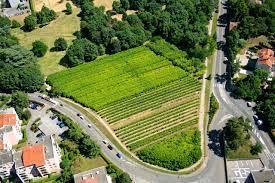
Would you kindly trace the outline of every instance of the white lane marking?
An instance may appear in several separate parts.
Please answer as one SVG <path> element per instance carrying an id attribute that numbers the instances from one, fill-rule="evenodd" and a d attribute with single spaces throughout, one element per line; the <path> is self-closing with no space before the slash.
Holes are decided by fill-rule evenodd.
<path id="1" fill-rule="evenodd" d="M 259 139 L 261 143 L 265 146 L 266 146 L 266 145 L 261 136 L 260 135 Z"/>
<path id="2" fill-rule="evenodd" d="M 222 117 L 222 119 L 217 123 L 219 124 L 225 121 L 226 120 L 231 118 L 235 116 L 232 116 L 234 115 L 228 114 Z"/>

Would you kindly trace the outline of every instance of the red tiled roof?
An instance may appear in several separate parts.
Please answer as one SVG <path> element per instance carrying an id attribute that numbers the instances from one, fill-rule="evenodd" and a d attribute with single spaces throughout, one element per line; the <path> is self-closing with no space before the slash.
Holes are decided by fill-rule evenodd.
<path id="1" fill-rule="evenodd" d="M 17 124 L 16 123 L 16 114 L 0 114 L 0 128 L 1 128 L 5 125 Z"/>
<path id="2" fill-rule="evenodd" d="M 24 148 L 23 151 L 22 155 L 23 163 L 24 166 L 28 166 L 32 165 L 41 166 L 45 165 L 45 160 L 44 145 L 42 144 L 34 144 L 36 145 L 29 146 Z"/>
<path id="3" fill-rule="evenodd" d="M 271 68 L 274 63 L 275 65 L 275 61 L 274 52 L 270 49 L 264 48 L 266 49 L 263 49 L 259 50 L 258 55 L 259 53 L 259 63 L 261 64 L 265 64 L 269 66 Z"/>
<path id="4" fill-rule="evenodd" d="M 98 183 L 97 180 L 90 178 L 83 180 L 78 183 Z"/>

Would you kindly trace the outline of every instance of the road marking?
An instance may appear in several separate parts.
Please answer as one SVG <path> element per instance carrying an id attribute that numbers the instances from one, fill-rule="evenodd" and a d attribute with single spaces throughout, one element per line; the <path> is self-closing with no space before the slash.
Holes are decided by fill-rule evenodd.
<path id="1" fill-rule="evenodd" d="M 270 160 L 274 161 L 275 159 L 275 153 L 271 153 L 266 149 L 265 148 L 264 153 L 266 156 L 268 160 Z"/>
<path id="2" fill-rule="evenodd" d="M 232 116 L 234 115 L 228 114 L 222 117 L 222 118 L 218 123 L 218 124 L 222 123 L 226 120 L 231 118 L 235 116 Z"/>
<path id="3" fill-rule="evenodd" d="M 216 83 L 215 82 L 214 87 L 219 88 L 223 88 L 224 90 L 225 86 L 224 84 Z"/>

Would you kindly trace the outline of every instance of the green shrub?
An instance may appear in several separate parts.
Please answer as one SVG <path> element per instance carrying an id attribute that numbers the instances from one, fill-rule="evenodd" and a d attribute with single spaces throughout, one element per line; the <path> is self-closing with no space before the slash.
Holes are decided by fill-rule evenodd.
<path id="1" fill-rule="evenodd" d="M 210 103 L 209 116 L 208 129 L 210 125 L 215 114 L 219 107 L 219 104 L 216 98 L 213 93 L 212 93 L 210 97 Z"/>
<path id="2" fill-rule="evenodd" d="M 63 51 L 67 49 L 67 44 L 66 40 L 62 37 L 58 38 L 57 38 L 54 43 L 54 47 L 55 51 Z"/>
<path id="3" fill-rule="evenodd" d="M 18 21 L 14 20 L 12 20 L 12 24 L 11 28 L 16 28 L 21 27 L 21 25 Z"/>
<path id="4" fill-rule="evenodd" d="M 68 1 L 66 4 L 66 13 L 68 14 L 72 14 L 72 7 L 70 3 Z"/>
<path id="5" fill-rule="evenodd" d="M 44 43 L 41 41 L 36 41 L 32 43 L 32 47 L 33 46 L 31 51 L 33 52 L 35 56 L 39 57 L 43 57 L 46 53 L 48 49 L 48 46 Z"/>

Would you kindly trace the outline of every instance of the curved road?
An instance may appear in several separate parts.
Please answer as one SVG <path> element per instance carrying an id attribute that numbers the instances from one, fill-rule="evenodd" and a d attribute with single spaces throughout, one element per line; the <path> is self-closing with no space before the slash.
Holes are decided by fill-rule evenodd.
<path id="1" fill-rule="evenodd" d="M 71 106 L 59 100 L 56 100 L 64 105 L 62 106 L 53 104 L 42 99 L 36 94 L 30 94 L 29 96 L 31 100 L 39 102 L 54 108 L 69 117 L 80 125 L 91 137 L 94 140 L 99 144 L 103 152 L 112 162 L 123 170 L 130 174 L 135 183 L 164 183 L 171 182 L 176 183 L 180 182 L 185 183 L 215 183 L 213 182 L 222 183 L 226 182 L 225 175 L 224 160 L 220 155 L 220 147 L 215 134 L 213 134 L 213 138 L 205 139 L 208 145 L 206 148 L 207 160 L 199 170 L 189 175 L 176 175 L 163 173 L 152 170 L 134 162 L 125 156 L 121 159 L 116 157 L 117 150 L 115 147 L 111 152 L 102 141 L 107 139 L 104 134 L 97 129 L 97 127 L 84 116 L 83 120 L 76 116 L 77 113 L 82 113 Z M 246 107 L 245 102 L 238 100 L 232 99 L 229 92 L 226 91 L 227 86 L 226 85 L 226 64 L 223 63 L 224 59 L 224 53 L 222 50 L 218 50 L 215 64 L 214 65 L 213 74 L 215 78 L 213 85 L 213 91 L 221 106 L 212 123 L 210 130 L 217 131 L 223 127 L 226 119 L 233 116 L 239 116 L 243 115 L 251 118 L 252 111 Z M 225 26 L 217 26 L 217 42 L 221 41 L 225 42 L 224 36 L 225 32 Z M 226 14 L 226 10 L 224 4 L 226 0 L 220 0 L 219 11 L 220 15 Z M 91 128 L 87 127 L 89 123 L 93 126 Z"/>

